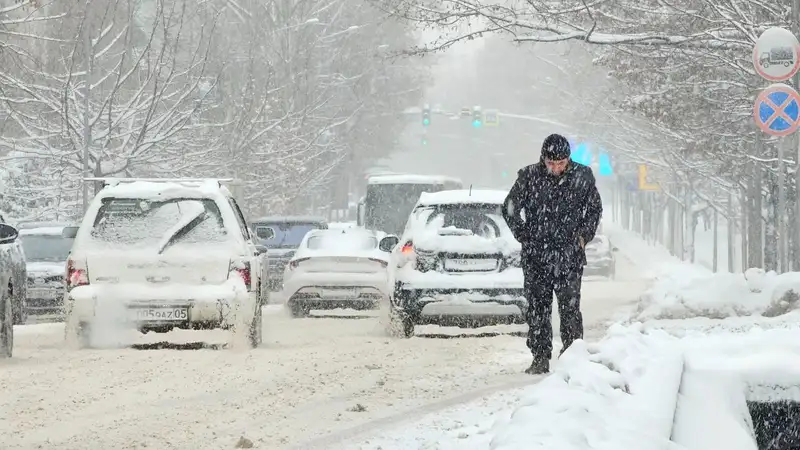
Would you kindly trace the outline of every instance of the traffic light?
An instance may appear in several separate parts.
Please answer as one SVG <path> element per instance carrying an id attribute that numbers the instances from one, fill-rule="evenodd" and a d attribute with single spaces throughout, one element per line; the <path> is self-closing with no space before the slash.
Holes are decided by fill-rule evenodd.
<path id="1" fill-rule="evenodd" d="M 473 108 L 473 112 L 472 116 L 473 120 L 472 125 L 473 123 L 473 127 L 478 128 L 482 126 L 483 120 L 483 115 L 480 107 L 475 107 Z"/>
<path id="2" fill-rule="evenodd" d="M 431 113 L 430 106 L 428 105 L 423 106 L 422 121 L 423 126 L 429 126 L 431 122 Z"/>

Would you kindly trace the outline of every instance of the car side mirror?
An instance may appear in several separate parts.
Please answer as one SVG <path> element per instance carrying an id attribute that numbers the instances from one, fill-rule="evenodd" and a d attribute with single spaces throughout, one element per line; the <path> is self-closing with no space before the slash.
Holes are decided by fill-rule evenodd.
<path id="1" fill-rule="evenodd" d="M 617 247 L 613 247 L 612 250 L 612 252 L 617 252 L 619 249 Z"/>
<path id="2" fill-rule="evenodd" d="M 266 246 L 260 245 L 255 245 L 256 251 L 256 255 L 260 255 L 266 253 L 268 250 Z"/>
<path id="3" fill-rule="evenodd" d="M 62 230 L 62 237 L 69 239 L 73 239 L 76 237 L 79 227 L 75 226 L 67 226 L 69 227 L 64 227 Z"/>
<path id="4" fill-rule="evenodd" d="M 399 238 L 393 235 L 389 235 L 381 239 L 378 246 L 380 250 L 388 253 L 392 251 L 399 242 Z"/>
<path id="5" fill-rule="evenodd" d="M 19 234 L 18 230 L 14 227 L 8 224 L 0 223 L 0 244 L 6 244 L 15 242 Z"/>

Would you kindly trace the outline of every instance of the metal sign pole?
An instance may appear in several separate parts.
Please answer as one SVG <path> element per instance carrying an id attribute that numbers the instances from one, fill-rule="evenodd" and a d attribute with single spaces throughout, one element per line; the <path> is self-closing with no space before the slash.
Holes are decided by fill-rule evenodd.
<path id="1" fill-rule="evenodd" d="M 752 59 L 755 70 L 762 78 L 775 83 L 765 89 L 757 96 L 754 107 L 754 120 L 763 133 L 778 137 L 786 137 L 792 135 L 800 126 L 800 94 L 792 87 L 781 82 L 789 80 L 797 74 L 800 69 L 800 44 L 793 33 L 780 27 L 773 27 L 764 31 L 755 42 Z M 776 214 L 778 239 L 777 246 L 778 272 L 788 271 L 789 251 L 787 229 L 785 147 L 794 141 L 785 139 L 778 143 L 778 202 Z M 797 27 L 798 0 L 793 0 L 794 4 L 793 12 L 794 26 Z M 800 145 L 797 153 L 800 155 Z"/>
<path id="2" fill-rule="evenodd" d="M 794 257 L 792 263 L 792 270 L 800 270 L 796 265 L 800 263 L 800 133 L 796 137 L 797 152 L 795 160 L 795 205 L 794 228 Z M 794 0 L 792 6 L 792 30 L 795 36 L 800 35 L 800 0 Z M 795 74 L 794 81 L 795 86 L 800 90 L 800 72 Z"/>

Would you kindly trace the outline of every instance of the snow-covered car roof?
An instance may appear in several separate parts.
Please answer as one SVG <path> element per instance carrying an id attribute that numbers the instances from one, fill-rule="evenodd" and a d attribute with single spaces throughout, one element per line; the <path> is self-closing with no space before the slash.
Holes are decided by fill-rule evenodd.
<path id="1" fill-rule="evenodd" d="M 460 179 L 452 177 L 433 175 L 396 174 L 391 175 L 381 175 L 369 177 L 368 184 L 398 184 L 402 183 L 409 184 L 431 184 L 448 182 L 463 183 Z"/>
<path id="2" fill-rule="evenodd" d="M 418 206 L 433 206 L 453 204 L 488 204 L 499 205 L 503 204 L 508 193 L 509 192 L 502 190 L 476 189 L 462 189 L 458 190 L 449 190 L 432 193 L 422 193 L 418 202 Z"/>
<path id="3" fill-rule="evenodd" d="M 63 235 L 62 234 L 63 228 L 69 225 L 64 225 L 66 226 L 52 227 L 24 228 L 19 230 L 19 236 L 36 235 L 59 236 Z"/>
<path id="4" fill-rule="evenodd" d="M 61 228 L 73 225 L 68 222 L 62 222 L 54 221 L 50 222 L 46 221 L 35 221 L 33 222 L 21 222 L 15 227 L 19 230 L 33 229 L 46 228 Z"/>
<path id="5" fill-rule="evenodd" d="M 327 223 L 327 220 L 325 218 L 317 216 L 268 216 L 266 217 L 262 217 L 251 221 L 252 224 L 271 223 Z"/>
<path id="6" fill-rule="evenodd" d="M 138 181 L 122 182 L 107 186 L 98 193 L 98 198 L 124 198 L 158 200 L 194 197 L 214 198 L 220 195 L 230 196 L 228 189 L 220 184 L 218 180 L 207 180 L 165 181 Z"/>

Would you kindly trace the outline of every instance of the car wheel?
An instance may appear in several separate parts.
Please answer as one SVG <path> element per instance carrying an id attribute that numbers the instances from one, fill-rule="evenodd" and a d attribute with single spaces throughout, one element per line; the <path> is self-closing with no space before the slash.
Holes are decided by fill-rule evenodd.
<path id="1" fill-rule="evenodd" d="M 415 322 L 409 315 L 398 311 L 393 308 L 390 313 L 390 318 L 387 330 L 391 336 L 403 338 L 409 338 L 414 336 Z"/>
<path id="2" fill-rule="evenodd" d="M 300 305 L 296 303 L 292 303 L 290 306 L 291 317 L 296 318 L 304 318 L 310 316 L 310 308 Z"/>
<path id="3" fill-rule="evenodd" d="M 249 341 L 251 348 L 256 348 L 262 343 L 263 339 L 263 317 L 262 306 L 259 304 L 256 309 L 254 317 L 250 327 L 249 334 Z"/>
<path id="4" fill-rule="evenodd" d="M 71 311 L 67 311 L 65 319 L 65 341 L 67 345 L 73 348 L 79 349 L 90 348 L 90 334 L 89 325 L 85 323 L 79 323 L 76 317 L 71 314 Z"/>
<path id="5" fill-rule="evenodd" d="M 8 291 L 8 295 L 13 307 L 13 324 L 18 325 L 25 324 L 27 320 L 27 314 L 26 303 L 24 293 L 20 290 L 14 289 L 13 285 L 9 283 Z"/>
<path id="6" fill-rule="evenodd" d="M 0 295 L 0 358 L 11 358 L 13 351 L 13 310 L 11 297 L 8 295 Z"/>

